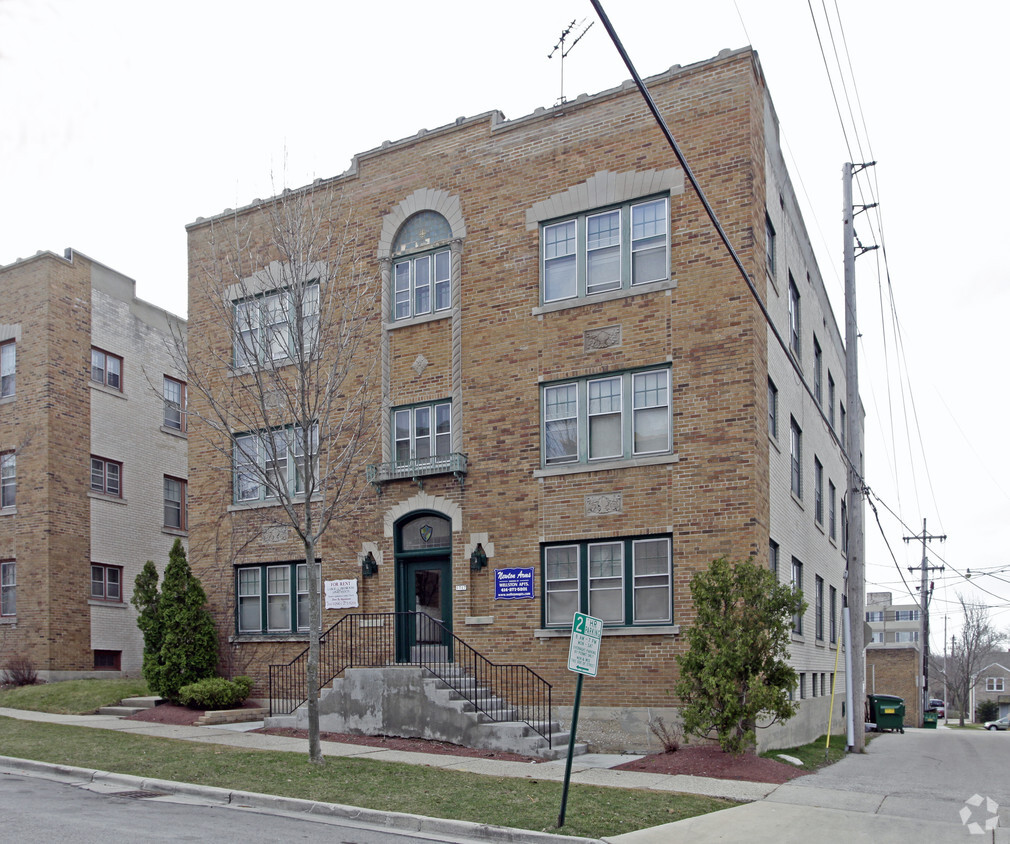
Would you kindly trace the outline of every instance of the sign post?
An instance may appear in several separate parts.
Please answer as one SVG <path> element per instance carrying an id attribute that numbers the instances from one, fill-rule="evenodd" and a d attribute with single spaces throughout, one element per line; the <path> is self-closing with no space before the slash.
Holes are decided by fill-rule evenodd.
<path id="1" fill-rule="evenodd" d="M 603 627 L 603 620 L 576 612 L 573 619 L 568 665 L 568 669 L 578 674 L 570 732 L 561 806 L 557 825 L 560 829 L 564 824 L 578 720 L 584 675 L 596 677 Z"/>

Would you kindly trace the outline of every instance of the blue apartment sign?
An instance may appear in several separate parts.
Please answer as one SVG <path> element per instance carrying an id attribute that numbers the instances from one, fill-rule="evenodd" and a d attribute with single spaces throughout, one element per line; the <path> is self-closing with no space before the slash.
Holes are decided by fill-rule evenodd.
<path id="1" fill-rule="evenodd" d="M 495 600 L 534 598 L 534 568 L 507 568 L 495 570 Z"/>

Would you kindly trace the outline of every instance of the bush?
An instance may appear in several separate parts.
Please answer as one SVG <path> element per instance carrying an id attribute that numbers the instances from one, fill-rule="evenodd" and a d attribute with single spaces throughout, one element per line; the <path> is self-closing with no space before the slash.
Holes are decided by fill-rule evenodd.
<path id="1" fill-rule="evenodd" d="M 239 706 L 248 697 L 254 683 L 248 676 L 239 676 L 233 681 L 218 677 L 206 678 L 180 688 L 178 694 L 179 700 L 183 705 L 200 709 L 224 709 Z"/>
<path id="2" fill-rule="evenodd" d="M 37 684 L 39 682 L 37 672 L 31 660 L 24 656 L 16 655 L 9 658 L 5 664 L 1 679 L 3 684 L 17 687 Z"/>
<path id="3" fill-rule="evenodd" d="M 996 720 L 999 716 L 999 706 L 997 702 L 992 700 L 982 700 L 976 706 L 976 722 L 983 723 L 987 721 Z"/>
<path id="4" fill-rule="evenodd" d="M 666 753 L 671 753 L 675 752 L 680 748 L 683 738 L 680 726 L 668 727 L 662 717 L 658 717 L 650 721 L 648 726 L 653 735 L 660 741 Z"/>

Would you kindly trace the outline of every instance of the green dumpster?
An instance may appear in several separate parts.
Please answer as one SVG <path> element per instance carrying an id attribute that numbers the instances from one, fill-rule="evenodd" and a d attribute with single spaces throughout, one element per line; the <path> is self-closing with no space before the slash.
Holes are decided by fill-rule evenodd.
<path id="1" fill-rule="evenodd" d="M 923 727 L 925 728 L 936 729 L 938 722 L 938 712 L 935 710 L 927 710 L 924 714 L 924 718 Z"/>
<path id="2" fill-rule="evenodd" d="M 869 695 L 871 721 L 875 723 L 877 731 L 890 730 L 897 730 L 903 734 L 903 723 L 905 712 L 905 706 L 903 698 L 891 695 Z"/>

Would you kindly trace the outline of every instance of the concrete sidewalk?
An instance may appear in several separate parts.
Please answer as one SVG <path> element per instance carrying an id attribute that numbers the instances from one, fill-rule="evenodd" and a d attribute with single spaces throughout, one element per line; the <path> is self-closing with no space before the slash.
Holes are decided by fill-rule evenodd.
<path id="1" fill-rule="evenodd" d="M 740 801 L 743 805 L 714 813 L 604 839 L 610 844 L 662 844 L 673 841 L 775 843 L 833 841 L 841 836 L 850 841 L 871 841 L 877 844 L 915 840 L 934 842 L 974 840 L 1010 843 L 1010 830 L 998 829 L 974 839 L 956 817 L 945 823 L 925 819 L 911 811 L 898 814 L 882 812 L 883 796 L 816 787 L 816 774 L 803 780 L 804 785 L 755 783 L 688 776 L 672 776 L 612 770 L 633 756 L 590 754 L 574 758 L 571 783 L 612 787 L 698 794 Z M 1 717 L 111 730 L 252 749 L 307 753 L 307 740 L 253 733 L 259 722 L 201 727 L 167 725 L 100 715 L 61 715 L 0 708 Z M 564 781 L 565 759 L 537 764 L 391 750 L 359 745 L 323 742 L 323 754 L 428 766 L 494 776 Z M 109 777 L 132 781 L 130 786 L 204 797 L 213 802 L 234 802 L 240 793 L 220 789 L 131 777 L 0 757 L 0 765 L 9 770 L 95 782 L 108 781 Z M 445 833 L 455 823 L 459 836 L 501 841 L 559 841 L 566 837 L 394 813 L 374 812 L 376 822 L 407 829 Z M 242 792 L 241 803 L 282 810 L 361 816 L 361 809 Z"/>

